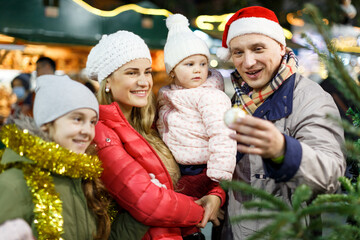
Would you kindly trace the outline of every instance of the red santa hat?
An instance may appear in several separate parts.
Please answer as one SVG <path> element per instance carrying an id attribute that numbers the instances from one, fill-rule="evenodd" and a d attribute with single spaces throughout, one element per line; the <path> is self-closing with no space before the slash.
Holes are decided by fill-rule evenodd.
<path id="1" fill-rule="evenodd" d="M 230 51 L 228 47 L 230 41 L 234 38 L 241 35 L 253 33 L 262 34 L 267 36 L 277 41 L 286 47 L 286 43 L 283 29 L 280 25 L 278 20 L 274 12 L 266 8 L 258 6 L 254 6 L 241 9 L 234 14 L 228 21 L 225 26 L 224 33 L 223 31 L 222 48 L 217 49 L 217 56 L 221 59 L 225 61 L 230 59 L 231 55 Z"/>

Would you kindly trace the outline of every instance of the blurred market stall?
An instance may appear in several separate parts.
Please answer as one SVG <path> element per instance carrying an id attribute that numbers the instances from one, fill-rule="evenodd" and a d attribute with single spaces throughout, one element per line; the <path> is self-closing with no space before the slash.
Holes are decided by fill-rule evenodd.
<path id="1" fill-rule="evenodd" d="M 158 71 L 164 70 L 162 49 L 165 43 L 167 35 L 167 30 L 164 19 L 171 13 L 167 10 L 158 8 L 150 2 L 142 2 L 136 5 L 132 4 L 124 5 L 110 11 L 105 11 L 97 9 L 80 0 L 29 0 L 25 1 L 17 0 L 10 1 L 0 1 L 0 71 L 0 82 L 6 78 L 4 70 L 11 75 L 15 75 L 20 71 L 29 73 L 35 71 L 35 64 L 39 56 L 46 56 L 55 60 L 59 70 L 70 75 L 77 74 L 85 67 L 87 56 L 92 46 L 98 42 L 103 34 L 107 34 L 122 30 L 131 31 L 141 36 L 150 47 L 153 60 L 153 70 Z"/>

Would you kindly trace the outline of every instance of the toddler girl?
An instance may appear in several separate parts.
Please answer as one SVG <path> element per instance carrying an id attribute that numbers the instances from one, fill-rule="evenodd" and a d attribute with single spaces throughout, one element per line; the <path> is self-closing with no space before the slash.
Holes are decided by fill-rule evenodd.
<path id="1" fill-rule="evenodd" d="M 236 160 L 236 142 L 228 137 L 232 132 L 223 122 L 224 113 L 232 106 L 230 100 L 224 92 L 224 83 L 223 78 L 219 72 L 213 69 L 209 71 L 208 64 L 210 57 L 209 50 L 205 42 L 194 34 L 188 27 L 189 21 L 182 15 L 176 14 L 168 17 L 166 23 L 169 30 L 167 41 L 164 50 L 164 54 L 166 70 L 172 80 L 172 84 L 161 88 L 158 95 L 158 113 L 157 128 L 163 140 L 170 149 L 181 169 L 182 177 L 179 181 L 177 187 L 182 193 L 199 198 L 205 194 L 213 183 L 222 180 L 231 180 Z"/>

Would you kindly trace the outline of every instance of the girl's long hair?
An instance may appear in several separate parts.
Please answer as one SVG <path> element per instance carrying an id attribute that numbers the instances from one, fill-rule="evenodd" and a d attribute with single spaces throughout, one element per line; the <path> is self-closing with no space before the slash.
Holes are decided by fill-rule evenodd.
<path id="1" fill-rule="evenodd" d="M 107 239 L 109 238 L 111 226 L 110 217 L 108 213 L 110 202 L 110 197 L 105 187 L 102 182 L 99 178 L 95 178 L 91 180 L 87 179 L 82 181 L 82 185 L 85 197 L 86 197 L 88 207 L 92 211 L 96 218 L 97 231 L 94 237 L 95 240 Z"/>
<path id="2" fill-rule="evenodd" d="M 156 112 L 155 96 L 152 92 L 148 97 L 148 101 L 147 105 L 141 108 L 133 107 L 129 121 L 133 128 L 144 137 L 147 142 L 152 146 L 164 164 L 169 173 L 172 180 L 174 186 L 175 186 L 180 177 L 180 172 L 179 167 L 170 151 L 160 137 L 157 131 L 153 128 Z M 113 102 L 112 93 L 106 93 L 105 91 L 107 79 L 105 79 L 101 82 L 97 97 L 100 105 L 108 105 Z"/>

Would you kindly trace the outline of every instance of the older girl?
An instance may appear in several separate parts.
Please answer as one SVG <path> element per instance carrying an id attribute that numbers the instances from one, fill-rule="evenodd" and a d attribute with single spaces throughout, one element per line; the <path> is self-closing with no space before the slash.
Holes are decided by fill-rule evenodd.
<path id="1" fill-rule="evenodd" d="M 34 120 L 28 117 L 14 120 L 15 124 L 6 125 L 2 127 L 0 134 L 1 140 L 6 147 L 2 152 L 2 156 L 0 164 L 0 224 L 13 219 L 23 219 L 29 224 L 36 239 L 61 239 L 72 240 L 107 239 L 110 231 L 110 222 L 107 212 L 108 202 L 105 189 L 98 178 L 102 172 L 101 163 L 97 157 L 83 154 L 94 138 L 96 125 L 98 118 L 98 104 L 94 95 L 84 86 L 66 76 L 46 75 L 38 78 L 34 108 Z"/>

